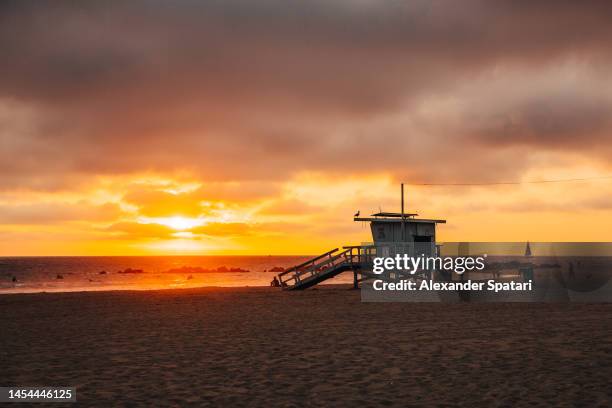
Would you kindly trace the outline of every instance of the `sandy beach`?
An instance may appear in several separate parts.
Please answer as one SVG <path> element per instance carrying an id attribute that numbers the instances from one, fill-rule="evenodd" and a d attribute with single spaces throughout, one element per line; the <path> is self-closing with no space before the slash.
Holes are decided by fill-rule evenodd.
<path id="1" fill-rule="evenodd" d="M 464 304 L 360 303 L 360 293 L 337 286 L 291 294 L 267 288 L 215 288 L 137 292 L 122 292 L 0 295 L 2 386 L 64 385 L 77 387 L 77 400 L 89 406 L 111 406 L 130 403 L 141 405 L 282 406 L 405 406 L 409 405 L 512 406 L 606 406 L 610 404 L 609 380 L 612 373 L 612 305 L 599 304 Z"/>

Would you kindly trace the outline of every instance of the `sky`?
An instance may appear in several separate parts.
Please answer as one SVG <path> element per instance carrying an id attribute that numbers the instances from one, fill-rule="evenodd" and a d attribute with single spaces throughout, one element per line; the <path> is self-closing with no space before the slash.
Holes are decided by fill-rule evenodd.
<path id="1" fill-rule="evenodd" d="M 371 240 L 367 225 L 352 221 L 354 212 L 399 211 L 399 183 L 406 182 L 407 210 L 425 217 L 447 219 L 437 232 L 440 241 L 612 241 L 612 180 L 493 186 L 417 186 L 421 183 L 479 183 L 612 176 L 612 4 L 604 1 L 554 1 L 252 0 L 59 2 L 2 1 L 0 10 L 0 255 L 312 254 Z"/>

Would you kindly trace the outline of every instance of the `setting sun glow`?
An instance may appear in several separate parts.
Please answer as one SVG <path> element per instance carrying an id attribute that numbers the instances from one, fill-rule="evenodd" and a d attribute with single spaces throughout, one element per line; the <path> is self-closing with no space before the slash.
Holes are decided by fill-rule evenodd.
<path id="1" fill-rule="evenodd" d="M 148 224 L 153 223 L 166 226 L 178 231 L 185 231 L 202 225 L 206 222 L 200 219 L 181 216 L 174 216 L 170 217 L 148 219 L 143 223 Z"/>

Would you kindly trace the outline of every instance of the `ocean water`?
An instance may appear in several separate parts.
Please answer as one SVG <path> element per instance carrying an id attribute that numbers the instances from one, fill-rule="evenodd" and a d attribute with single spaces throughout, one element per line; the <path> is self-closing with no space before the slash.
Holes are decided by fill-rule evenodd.
<path id="1" fill-rule="evenodd" d="M 200 287 L 213 286 L 241 287 L 250 286 L 268 286 L 273 278 L 279 272 L 271 272 L 271 268 L 287 268 L 305 261 L 311 257 L 305 256 L 160 256 L 144 257 L 0 257 L 0 293 L 54 292 L 104 290 L 133 290 Z M 329 283 L 352 283 L 352 276 L 346 274 L 330 280 Z"/>
<path id="2" fill-rule="evenodd" d="M 213 286 L 231 287 L 268 286 L 275 275 L 280 272 L 271 269 L 288 268 L 312 258 L 308 256 L 153 256 L 137 257 L 0 257 L 0 294 L 9 293 L 83 291 L 106 290 L 134 290 L 187 288 Z M 543 276 L 559 281 L 561 285 L 583 290 L 596 289 L 612 279 L 612 257 L 532 257 L 528 261 L 538 265 L 556 265 L 554 268 L 535 268 L 534 273 L 539 282 Z M 489 279 L 493 277 L 489 268 L 499 263 L 526 262 L 524 257 L 496 257 L 488 257 L 487 270 L 469 277 L 475 279 Z M 517 266 L 495 270 L 499 276 L 510 278 L 519 276 Z M 352 274 L 346 273 L 324 282 L 324 284 L 352 283 Z"/>

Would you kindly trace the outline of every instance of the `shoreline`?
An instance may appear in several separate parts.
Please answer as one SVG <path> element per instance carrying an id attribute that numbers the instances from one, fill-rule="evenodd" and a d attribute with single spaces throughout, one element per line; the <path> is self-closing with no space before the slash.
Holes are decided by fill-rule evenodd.
<path id="1" fill-rule="evenodd" d="M 25 295 L 48 294 L 79 293 L 91 293 L 124 292 L 133 292 L 137 293 L 146 292 L 169 291 L 185 291 L 211 289 L 242 289 L 257 288 L 264 289 L 268 286 L 198 286 L 200 287 L 176 288 L 150 288 L 136 289 L 132 288 L 118 289 L 108 289 L 110 288 L 94 289 L 56 290 L 27 291 L 13 292 L 4 292 L 0 291 L 0 296 L 11 295 Z"/>
<path id="2" fill-rule="evenodd" d="M 110 289 L 106 288 L 102 289 L 80 290 L 61 290 L 55 291 L 51 290 L 45 291 L 17 292 L 0 292 L 0 298 L 3 296 L 26 295 L 41 295 L 78 294 L 101 293 L 135 293 L 158 292 L 175 292 L 180 293 L 184 292 L 205 291 L 246 291 L 251 290 L 277 292 L 281 293 L 284 292 L 281 288 L 261 285 L 262 286 L 206 286 L 179 288 L 153 288 L 135 289 L 131 288 L 127 289 Z M 325 283 L 318 286 L 316 290 L 322 290 L 343 289 L 352 290 L 352 284 L 342 283 Z"/>

